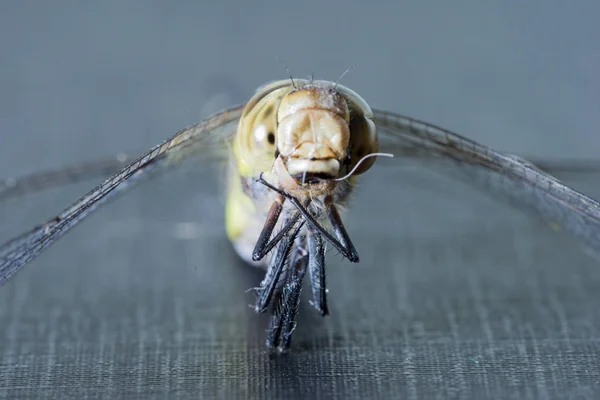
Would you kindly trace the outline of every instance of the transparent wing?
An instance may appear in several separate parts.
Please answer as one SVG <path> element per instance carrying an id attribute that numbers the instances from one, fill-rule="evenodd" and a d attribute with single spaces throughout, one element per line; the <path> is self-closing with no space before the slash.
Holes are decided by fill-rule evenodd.
<path id="1" fill-rule="evenodd" d="M 451 161 L 456 168 L 438 168 L 445 173 L 454 173 L 496 195 L 507 197 L 516 205 L 522 206 L 574 235 L 586 245 L 596 256 L 600 256 L 600 203 L 566 186 L 557 179 L 527 161 L 515 156 L 498 152 L 459 135 L 427 123 L 389 112 L 374 110 L 374 121 L 381 130 L 381 151 L 391 152 L 399 156 L 437 158 L 441 161 Z"/>
<path id="2" fill-rule="evenodd" d="M 0 203 L 4 201 L 34 194 L 44 190 L 63 186 L 93 179 L 104 178 L 117 172 L 136 159 L 132 154 L 120 153 L 114 156 L 83 162 L 54 169 L 45 170 L 18 177 L 0 178 Z M 600 161 L 588 160 L 551 160 L 526 157 L 524 158 L 543 171 L 552 174 L 577 174 L 596 173 L 600 172 Z M 428 150 L 412 148 L 396 144 L 396 156 L 401 156 L 405 158 L 415 158 L 430 161 L 441 156 L 432 153 Z M 388 138 L 387 146 L 393 146 Z M 385 162 L 384 166 L 391 165 Z"/>
<path id="3" fill-rule="evenodd" d="M 62 186 L 96 178 L 103 178 L 111 175 L 117 172 L 128 164 L 135 160 L 135 157 L 129 154 L 121 153 L 115 156 L 76 164 L 60 168 L 38 172 L 16 178 L 6 178 L 0 179 L 0 202 L 13 198 L 27 195 L 50 188 Z"/>
<path id="4" fill-rule="evenodd" d="M 0 246 L 0 287 L 24 265 L 35 258 L 44 250 L 109 199 L 131 188 L 133 184 L 179 164 L 193 155 L 206 156 L 226 156 L 228 147 L 236 132 L 237 124 L 244 106 L 239 106 L 224 111 L 181 131 L 153 148 L 141 157 L 130 163 L 74 203 L 53 219 Z"/>

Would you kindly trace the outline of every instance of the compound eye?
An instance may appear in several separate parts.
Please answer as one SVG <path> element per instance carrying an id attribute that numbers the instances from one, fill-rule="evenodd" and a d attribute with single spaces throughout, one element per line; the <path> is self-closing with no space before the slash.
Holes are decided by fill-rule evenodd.
<path id="1" fill-rule="evenodd" d="M 378 137 L 375 125 L 372 120 L 364 115 L 355 115 L 350 122 L 350 143 L 351 153 L 349 163 L 347 167 L 348 171 L 352 170 L 362 158 L 369 154 L 378 152 L 379 148 Z M 376 162 L 376 157 L 369 157 L 362 162 L 352 175 L 358 175 L 367 171 Z"/>
<path id="2" fill-rule="evenodd" d="M 263 97 L 258 101 L 250 101 L 240 120 L 236 139 L 238 155 L 249 167 L 256 171 L 266 172 L 271 169 L 275 160 L 277 152 L 276 129 L 277 131 L 277 111 L 280 101 L 284 94 L 281 88 L 270 93 L 265 96 L 259 93 L 255 97 L 260 95 Z"/>

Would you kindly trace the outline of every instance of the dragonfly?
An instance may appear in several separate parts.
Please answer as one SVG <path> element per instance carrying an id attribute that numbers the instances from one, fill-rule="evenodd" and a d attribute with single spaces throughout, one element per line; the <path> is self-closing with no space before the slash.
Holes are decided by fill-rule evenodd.
<path id="1" fill-rule="evenodd" d="M 359 254 L 341 218 L 349 207 L 349 199 L 358 179 L 368 179 L 368 172 L 380 157 L 393 155 L 395 160 L 419 160 L 426 166 L 442 164 L 457 167 L 436 169 L 450 177 L 463 179 L 491 193 L 503 196 L 537 216 L 572 235 L 594 254 L 600 254 L 600 204 L 595 200 L 565 185 L 547 171 L 566 169 L 570 166 L 525 160 L 512 154 L 499 152 L 453 132 L 419 120 L 391 112 L 373 109 L 357 93 L 337 82 L 289 78 L 261 86 L 248 102 L 222 111 L 177 133 L 138 157 L 123 156 L 0 182 L 0 201 L 49 187 L 97 176 L 112 175 L 53 218 L 14 238 L 0 246 L 0 286 L 80 222 L 108 201 L 156 175 L 164 173 L 192 158 L 226 162 L 228 166 L 225 217 L 227 235 L 238 255 L 250 264 L 265 269 L 265 276 L 256 291 L 254 311 L 271 313 L 266 346 L 284 353 L 290 349 L 305 277 L 310 281 L 313 308 L 323 316 L 328 315 L 325 255 L 331 248 L 353 263 L 360 262 Z M 574 169 L 599 168 L 595 165 L 581 164 Z"/>

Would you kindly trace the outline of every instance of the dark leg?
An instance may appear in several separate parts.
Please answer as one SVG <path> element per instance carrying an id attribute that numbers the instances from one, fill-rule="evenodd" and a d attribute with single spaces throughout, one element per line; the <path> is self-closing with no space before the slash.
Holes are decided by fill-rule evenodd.
<path id="1" fill-rule="evenodd" d="M 263 312 L 268 306 L 271 301 L 273 293 L 280 279 L 281 274 L 287 261 L 295 239 L 297 237 L 300 230 L 304 225 L 305 221 L 302 221 L 293 232 L 287 235 L 280 240 L 269 266 L 269 267 L 259 289 L 257 301 L 255 307 L 255 311 L 258 313 Z"/>
<path id="2" fill-rule="evenodd" d="M 320 234 L 315 230 L 311 229 L 307 238 L 308 243 L 309 257 L 309 261 L 308 266 L 313 296 L 313 305 L 322 316 L 328 315 L 328 311 L 326 295 L 325 255 L 325 250 L 323 240 Z"/>
<path id="3" fill-rule="evenodd" d="M 270 348 L 272 347 L 276 347 L 279 342 L 280 335 L 283 324 L 284 314 L 284 300 L 283 289 L 286 283 L 285 278 L 276 283 L 275 296 L 277 300 L 273 303 L 272 314 L 269 325 L 266 341 L 266 346 Z M 286 278 L 289 273 L 289 269 L 284 272 Z"/>
<path id="4" fill-rule="evenodd" d="M 253 261 L 258 261 L 264 257 L 264 255 L 268 253 L 265 249 L 272 234 L 274 228 L 281 214 L 283 202 L 285 201 L 285 197 L 278 195 L 273 202 L 268 214 L 263 228 L 258 238 L 252 254 Z"/>
<path id="5" fill-rule="evenodd" d="M 264 180 L 261 175 L 257 181 L 275 191 L 289 200 L 305 218 L 310 225 L 315 229 L 329 242 L 339 251 L 352 262 L 358 262 L 359 258 L 355 248 L 351 242 L 336 211 L 338 222 L 336 234 L 341 233 L 345 235 L 340 237 L 346 241 L 346 243 L 341 243 L 324 229 L 306 209 L 295 197 L 291 196 L 283 191 L 276 188 Z M 333 207 L 333 203 L 329 206 Z"/>
<path id="6" fill-rule="evenodd" d="M 290 279 L 284 290 L 287 289 L 287 293 L 285 295 L 285 307 L 283 323 L 280 342 L 278 348 L 279 352 L 286 352 L 290 348 L 292 334 L 296 326 L 296 320 L 298 313 L 301 296 L 302 286 L 304 277 L 308 263 L 308 255 L 306 254 L 296 260 L 290 272 Z"/>
<path id="7" fill-rule="evenodd" d="M 301 215 L 299 212 L 294 215 L 275 236 L 272 240 L 268 241 L 273 231 L 274 227 L 281 212 L 281 208 L 282 202 L 276 200 L 270 210 L 262 230 L 252 254 L 253 261 L 259 261 L 272 250 L 294 225 L 297 222 Z M 305 208 L 310 204 L 310 199 L 305 202 Z M 277 213 L 275 217 L 271 215 Z"/>
<path id="8" fill-rule="evenodd" d="M 270 326 L 270 330 L 267 339 L 267 347 L 273 347 L 277 346 L 280 352 L 286 352 L 289 348 L 291 341 L 291 337 L 296 325 L 296 321 L 300 300 L 303 279 L 308 265 L 308 255 L 304 249 L 299 248 L 297 253 L 292 261 L 291 265 L 287 272 L 287 280 L 281 291 L 280 301 L 274 311 Z"/>
<path id="9" fill-rule="evenodd" d="M 329 220 L 332 227 L 336 236 L 342 245 L 347 250 L 351 257 L 346 256 L 352 261 L 354 259 L 356 263 L 360 260 L 357 252 L 344 226 L 341 218 L 336 208 L 331 199 L 327 199 L 326 203 L 326 207 Z"/>

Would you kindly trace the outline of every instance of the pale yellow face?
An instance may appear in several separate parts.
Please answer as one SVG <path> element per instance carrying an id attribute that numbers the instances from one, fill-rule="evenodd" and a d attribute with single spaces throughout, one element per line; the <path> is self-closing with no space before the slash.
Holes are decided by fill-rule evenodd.
<path id="1" fill-rule="evenodd" d="M 348 173 L 366 155 L 378 151 L 378 140 L 375 126 L 371 119 L 371 110 L 364 100 L 349 89 L 331 82 L 295 80 L 295 88 L 290 80 L 276 82 L 259 90 L 247 105 L 241 118 L 236 138 L 235 149 L 241 174 L 250 175 L 258 172 L 283 171 L 274 165 L 283 166 L 287 174 L 298 181 L 305 181 L 334 179 Z M 374 164 L 375 156 L 366 160 L 355 170 L 354 176 L 364 172 Z"/>

